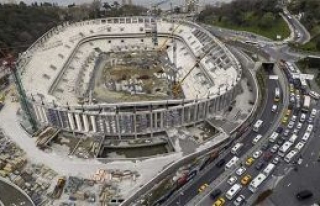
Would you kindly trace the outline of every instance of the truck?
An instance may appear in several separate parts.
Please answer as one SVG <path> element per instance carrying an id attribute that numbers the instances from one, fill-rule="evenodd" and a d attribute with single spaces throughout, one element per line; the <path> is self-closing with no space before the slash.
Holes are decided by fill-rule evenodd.
<path id="1" fill-rule="evenodd" d="M 303 104 L 302 111 L 307 112 L 309 111 L 310 107 L 311 100 L 310 96 L 306 95 L 304 95 L 304 100 Z"/>
<path id="2" fill-rule="evenodd" d="M 57 181 L 57 183 L 54 188 L 52 196 L 54 197 L 52 198 L 59 199 L 61 197 L 63 190 L 64 187 L 66 182 L 66 178 L 64 177 L 60 177 Z"/>

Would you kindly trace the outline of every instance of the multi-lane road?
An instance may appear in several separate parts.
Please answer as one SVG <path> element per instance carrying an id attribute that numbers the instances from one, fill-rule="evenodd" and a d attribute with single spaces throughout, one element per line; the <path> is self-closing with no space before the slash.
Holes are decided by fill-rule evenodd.
<path id="1" fill-rule="evenodd" d="M 198 188 L 205 183 L 209 184 L 221 175 L 224 171 L 224 167 L 220 168 L 215 166 L 215 162 L 216 162 L 223 158 L 228 161 L 234 156 L 230 154 L 230 147 L 225 153 L 225 155 L 221 155 L 218 159 L 209 166 L 207 166 L 211 168 L 205 170 L 204 173 L 199 174 L 192 182 L 184 187 L 164 204 L 169 206 L 178 205 L 185 205 L 194 197 L 198 194 Z M 280 88 L 278 80 L 268 79 L 267 84 L 267 101 L 264 109 L 261 115 L 260 119 L 262 119 L 265 123 L 261 129 L 261 133 L 264 134 L 267 132 L 277 118 L 277 113 L 271 112 L 271 108 L 274 103 L 274 92 L 276 87 Z M 257 135 L 256 132 L 251 131 L 244 137 L 242 141 L 244 143 L 244 147 L 242 149 L 242 153 L 248 150 L 252 147 L 251 140 Z M 282 104 L 279 104 L 279 112 L 282 108 Z"/>

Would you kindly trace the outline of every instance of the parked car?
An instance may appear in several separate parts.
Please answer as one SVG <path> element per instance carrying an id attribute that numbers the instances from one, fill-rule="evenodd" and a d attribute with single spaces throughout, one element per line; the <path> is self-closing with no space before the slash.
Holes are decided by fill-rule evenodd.
<path id="1" fill-rule="evenodd" d="M 234 175 L 230 177 L 227 182 L 229 185 L 233 185 L 237 180 L 237 177 Z"/>
<path id="2" fill-rule="evenodd" d="M 262 151 L 260 150 L 258 150 L 253 153 L 253 158 L 257 159 L 258 158 L 262 155 Z"/>
<path id="3" fill-rule="evenodd" d="M 261 170 L 264 166 L 266 164 L 262 161 L 261 161 L 257 163 L 255 167 L 257 170 Z"/>
<path id="4" fill-rule="evenodd" d="M 226 162 L 226 160 L 225 159 L 221 159 L 216 163 L 216 167 L 221 168 Z"/>
<path id="5" fill-rule="evenodd" d="M 244 167 L 240 167 L 240 168 L 236 170 L 236 174 L 240 176 L 246 171 L 246 168 Z"/>
<path id="6" fill-rule="evenodd" d="M 213 200 L 217 198 L 222 192 L 220 189 L 216 189 L 214 190 L 210 193 L 211 200 L 212 198 Z"/>
<path id="7" fill-rule="evenodd" d="M 279 147 L 279 146 L 280 145 L 276 144 L 269 150 L 273 153 L 276 153 L 278 151 Z"/>
<path id="8" fill-rule="evenodd" d="M 307 190 L 302 190 L 304 191 L 300 191 L 300 192 L 296 194 L 297 199 L 301 201 L 302 200 L 309 198 L 313 196 L 313 193 L 311 191 Z"/>

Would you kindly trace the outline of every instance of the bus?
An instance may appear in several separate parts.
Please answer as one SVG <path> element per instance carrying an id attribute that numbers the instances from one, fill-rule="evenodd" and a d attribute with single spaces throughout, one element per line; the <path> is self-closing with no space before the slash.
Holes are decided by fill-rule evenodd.
<path id="1" fill-rule="evenodd" d="M 261 173 L 259 174 L 253 179 L 249 185 L 248 189 L 253 193 L 256 192 L 256 191 L 258 188 L 267 177 L 265 174 Z"/>
<path id="2" fill-rule="evenodd" d="M 311 100 L 310 96 L 306 95 L 304 95 L 304 100 L 303 104 L 302 111 L 307 112 L 309 111 Z"/>
<path id="3" fill-rule="evenodd" d="M 242 188 L 242 187 L 241 185 L 237 183 L 238 184 L 235 184 L 228 190 L 226 194 L 226 198 L 229 200 L 231 200 L 239 193 Z"/>
<path id="4" fill-rule="evenodd" d="M 236 156 L 235 156 L 226 164 L 225 168 L 226 170 L 229 169 L 234 169 L 237 165 L 239 161 L 239 158 Z"/>
<path id="5" fill-rule="evenodd" d="M 275 92 L 274 101 L 277 102 L 280 100 L 280 90 L 277 86 L 277 88 L 275 88 Z"/>
<path id="6" fill-rule="evenodd" d="M 263 123 L 263 121 L 259 119 L 254 125 L 253 127 L 253 131 L 258 132 L 259 132 L 259 130 L 261 127 Z"/>
<path id="7" fill-rule="evenodd" d="M 240 151 L 244 144 L 242 143 L 238 143 L 231 149 L 231 153 L 237 155 L 239 151 Z"/>
<path id="8" fill-rule="evenodd" d="M 293 145 L 296 141 L 298 137 L 296 134 L 291 134 L 293 135 L 289 138 L 289 142 L 293 143 Z"/>
<path id="9" fill-rule="evenodd" d="M 272 143 L 276 141 L 279 135 L 279 133 L 275 132 L 273 132 L 269 138 L 269 142 L 271 142 Z"/>
<path id="10" fill-rule="evenodd" d="M 288 141 L 287 141 L 279 148 L 278 153 L 278 154 L 280 157 L 284 157 L 285 155 L 291 147 L 291 146 L 294 144 Z"/>
<path id="11" fill-rule="evenodd" d="M 298 154 L 298 151 L 296 150 L 291 150 L 285 157 L 285 159 L 284 157 L 285 162 L 290 163 L 294 157 Z"/>
<path id="12" fill-rule="evenodd" d="M 275 168 L 275 164 L 269 163 L 265 169 L 264 169 L 262 173 L 267 176 L 269 176 L 274 169 Z"/>

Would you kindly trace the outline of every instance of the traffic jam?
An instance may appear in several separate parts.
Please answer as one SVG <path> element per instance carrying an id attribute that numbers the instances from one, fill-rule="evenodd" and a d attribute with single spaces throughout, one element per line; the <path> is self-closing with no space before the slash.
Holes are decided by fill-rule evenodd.
<path id="1" fill-rule="evenodd" d="M 296 165 L 301 164 L 303 160 L 301 152 L 313 135 L 314 129 L 314 121 L 318 111 L 311 106 L 319 99 L 320 95 L 313 91 L 308 91 L 308 87 L 305 79 L 293 79 L 293 76 L 300 72 L 295 69 L 291 63 L 287 62 L 281 62 L 280 67 L 284 70 L 289 82 L 289 104 L 285 110 L 284 114 L 281 118 L 280 125 L 271 134 L 266 137 L 259 133 L 260 130 L 266 123 L 261 120 L 257 120 L 251 129 L 257 134 L 251 141 L 252 146 L 259 145 L 258 149 L 241 161 L 238 155 L 244 144 L 240 142 L 235 143 L 231 150 L 231 154 L 235 156 L 225 163 L 225 170 L 234 171 L 221 185 L 210 193 L 210 197 L 214 206 L 234 205 L 236 206 L 245 205 L 249 198 L 263 186 L 272 175 L 279 164 L 289 164 L 295 170 L 297 170 Z M 278 106 L 281 101 L 281 93 L 279 88 L 275 88 L 274 95 L 274 103 L 270 109 L 274 113 L 278 112 Z M 302 190 L 295 196 L 300 202 L 312 196 L 311 192 L 307 190 Z M 199 194 L 204 191 L 208 184 L 203 184 L 198 190 Z"/>

